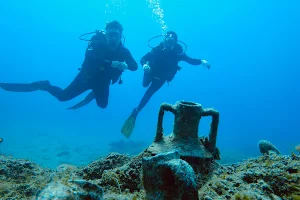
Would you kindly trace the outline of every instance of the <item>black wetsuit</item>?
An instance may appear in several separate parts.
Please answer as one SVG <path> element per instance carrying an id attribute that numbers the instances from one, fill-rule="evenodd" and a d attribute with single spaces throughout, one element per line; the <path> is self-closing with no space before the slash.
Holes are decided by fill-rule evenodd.
<path id="1" fill-rule="evenodd" d="M 150 73 L 144 73 L 143 82 L 143 87 L 147 87 L 150 85 L 142 99 L 138 107 L 134 111 L 133 115 L 137 115 L 147 103 L 155 92 L 161 88 L 165 82 L 171 82 L 180 68 L 177 64 L 181 61 L 184 61 L 192 65 L 202 65 L 201 59 L 197 59 L 191 58 L 184 53 L 181 45 L 177 44 L 171 52 L 165 51 L 162 44 L 153 49 L 144 56 L 142 58 L 140 62 L 142 66 L 148 62 L 150 69 Z M 86 105 L 92 101 L 95 98 L 93 92 L 90 92 L 84 100 L 68 109 L 77 109 Z"/>
<path id="2" fill-rule="evenodd" d="M 162 44 L 152 49 L 152 51 L 147 53 L 140 61 L 141 65 L 148 63 L 150 67 L 150 73 L 144 73 L 143 82 L 143 87 L 147 87 L 150 85 L 143 97 L 139 105 L 135 111 L 136 114 L 141 111 L 148 102 L 154 93 L 160 89 L 164 84 L 164 83 L 172 81 L 180 67 L 178 65 L 179 61 L 184 61 L 192 65 L 202 65 L 201 59 L 195 59 L 188 56 L 183 52 L 181 45 L 177 44 L 174 49 L 170 52 L 165 50 Z"/>
<path id="3" fill-rule="evenodd" d="M 102 108 L 106 108 L 108 104 L 109 92 L 109 85 L 117 82 L 120 78 L 122 71 L 111 67 L 112 61 L 126 62 L 129 70 L 136 71 L 138 67 L 136 62 L 128 49 L 121 45 L 115 50 L 111 50 L 106 43 L 104 33 L 100 32 L 92 37 L 92 41 L 87 48 L 85 55 L 85 59 L 82 65 L 82 67 L 79 73 L 70 85 L 64 89 L 58 88 L 60 87 L 50 85 L 49 81 L 41 81 L 27 84 L 13 83 L 0 83 L 0 87 L 7 91 L 24 92 L 28 92 L 40 90 L 46 91 L 55 97 L 60 101 L 68 101 L 78 96 L 84 92 L 90 89 L 92 90 L 98 106 Z"/>

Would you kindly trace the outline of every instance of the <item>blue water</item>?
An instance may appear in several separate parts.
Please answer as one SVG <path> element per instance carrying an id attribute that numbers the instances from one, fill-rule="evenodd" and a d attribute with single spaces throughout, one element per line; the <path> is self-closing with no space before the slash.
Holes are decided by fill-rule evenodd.
<path id="1" fill-rule="evenodd" d="M 138 117 L 131 140 L 151 143 L 155 133 L 159 106 L 163 102 L 174 103 L 179 100 L 196 101 L 206 108 L 213 107 L 220 112 L 220 120 L 218 136 L 218 145 L 222 157 L 231 160 L 238 160 L 259 155 L 257 143 L 260 139 L 269 140 L 285 154 L 289 154 L 300 141 L 299 122 L 299 91 L 300 87 L 299 70 L 300 35 L 299 20 L 300 1 L 292 0 L 243 0 L 229 0 L 225 1 L 213 0 L 178 0 L 174 1 L 156 0 L 105 0 L 101 1 L 55 0 L 34 1 L 9 0 L 0 2 L 0 82 L 30 82 L 40 80 L 50 80 L 52 84 L 66 87 L 76 75 L 83 61 L 86 43 L 77 39 L 80 34 L 104 28 L 106 21 L 117 20 L 123 24 L 126 41 L 125 45 L 132 53 L 137 62 L 151 49 L 146 44 L 150 38 L 170 30 L 176 31 L 180 39 L 188 45 L 187 54 L 193 57 L 205 59 L 213 66 L 209 71 L 201 66 L 191 66 L 185 63 L 179 63 L 183 68 L 169 85 L 165 85 L 154 96 Z M 117 84 L 111 87 L 108 107 L 104 110 L 98 108 L 94 101 L 87 106 L 73 112 L 65 109 L 84 98 L 86 93 L 68 102 L 59 102 L 53 97 L 44 92 L 20 93 L 6 92 L 0 89 L 0 136 L 5 140 L 0 146 L 0 152 L 22 158 L 29 158 L 44 166 L 51 167 L 64 163 L 80 165 L 88 163 L 94 159 L 109 153 L 108 144 L 125 138 L 120 132 L 123 123 L 131 112 L 137 105 L 146 90 L 142 86 L 143 71 L 139 64 L 139 70 L 134 72 L 126 71 L 123 76 L 124 82 L 121 86 Z M 172 133 L 173 115 L 168 113 L 165 117 L 164 128 L 166 134 Z M 201 120 L 200 134 L 208 134 L 210 118 Z M 60 157 L 59 152 L 68 152 Z"/>

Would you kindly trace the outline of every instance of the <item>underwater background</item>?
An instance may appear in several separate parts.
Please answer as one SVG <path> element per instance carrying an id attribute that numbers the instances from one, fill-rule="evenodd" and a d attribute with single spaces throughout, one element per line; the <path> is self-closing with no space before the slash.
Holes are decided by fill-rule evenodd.
<path id="1" fill-rule="evenodd" d="M 246 158 L 259 155 L 257 144 L 260 139 L 267 139 L 279 148 L 283 154 L 289 154 L 300 141 L 299 121 L 300 62 L 299 58 L 300 46 L 299 10 L 300 2 L 296 0 L 225 0 L 174 0 L 106 0 L 72 1 L 46 0 L 42 1 L 32 0 L 25 1 L 17 0 L 0 2 L 0 82 L 29 82 L 41 80 L 50 80 L 52 84 L 65 88 L 78 73 L 78 69 L 82 64 L 87 43 L 77 39 L 81 34 L 105 28 L 105 22 L 118 19 L 124 26 L 125 46 L 130 50 L 137 62 L 150 50 L 147 43 L 150 38 L 170 30 L 175 31 L 178 35 L 179 39 L 189 45 L 186 53 L 190 56 L 207 60 L 211 65 L 210 71 L 201 66 L 191 66 L 183 62 L 178 64 L 183 68 L 169 85 L 165 84 L 152 98 L 137 119 L 135 129 L 130 139 L 133 143 L 125 148 L 143 148 L 152 143 L 155 134 L 159 107 L 162 102 L 175 103 L 180 100 L 193 101 L 202 104 L 206 108 L 212 107 L 220 111 L 220 121 L 217 141 L 217 145 L 221 152 L 221 162 L 234 162 Z M 60 102 L 45 92 L 19 93 L 0 91 L 0 137 L 4 138 L 0 146 L 0 153 L 11 155 L 20 158 L 28 158 L 43 166 L 53 168 L 62 163 L 82 165 L 110 152 L 109 143 L 128 140 L 120 133 L 122 125 L 131 112 L 138 104 L 146 89 L 142 87 L 143 70 L 139 64 L 139 69 L 134 72 L 126 71 L 123 75 L 123 84 L 111 85 L 109 103 L 105 110 L 98 108 L 95 101 L 78 110 L 65 110 L 84 98 L 88 92 L 68 102 Z M 174 116 L 167 112 L 164 122 L 164 131 L 167 135 L 172 132 Z M 201 118 L 199 135 L 208 135 L 211 118 Z"/>

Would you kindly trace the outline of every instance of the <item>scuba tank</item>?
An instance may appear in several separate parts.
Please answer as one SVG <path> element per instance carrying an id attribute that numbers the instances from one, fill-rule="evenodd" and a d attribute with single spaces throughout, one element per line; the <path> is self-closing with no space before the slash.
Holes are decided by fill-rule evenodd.
<path id="1" fill-rule="evenodd" d="M 105 32 L 101 30 L 99 31 L 95 31 L 94 33 L 96 34 L 92 36 L 88 44 L 88 45 L 87 49 L 92 48 L 97 48 L 97 45 L 102 45 L 106 43 L 106 39 Z"/>
<path id="2" fill-rule="evenodd" d="M 106 43 L 106 39 L 105 32 L 102 30 L 96 30 L 96 31 L 83 34 L 79 37 L 79 39 L 84 41 L 88 41 L 88 45 L 86 51 L 87 52 L 90 48 L 90 50 L 95 49 L 97 49 L 97 45 L 98 46 L 102 45 Z M 118 84 L 122 84 L 123 82 L 121 75 L 119 77 Z M 89 39 L 85 39 L 84 36 L 91 35 L 91 34 L 95 34 Z M 124 45 L 125 41 L 125 37 L 123 36 L 122 35 L 123 40 L 122 44 Z M 115 80 L 110 80 L 114 83 L 117 81 Z M 81 70 L 81 68 L 78 68 L 78 70 Z"/>

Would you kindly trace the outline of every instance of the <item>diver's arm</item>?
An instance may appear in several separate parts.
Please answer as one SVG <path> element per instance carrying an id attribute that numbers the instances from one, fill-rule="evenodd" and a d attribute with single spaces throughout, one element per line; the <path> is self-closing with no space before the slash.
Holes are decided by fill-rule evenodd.
<path id="1" fill-rule="evenodd" d="M 140 63 L 142 66 L 146 64 L 147 64 L 147 63 L 151 58 L 153 54 L 152 52 L 149 52 L 141 58 Z"/>
<path id="2" fill-rule="evenodd" d="M 179 60 L 184 61 L 192 65 L 200 65 L 202 64 L 202 60 L 200 59 L 192 58 L 187 55 L 188 54 L 183 54 L 182 56 L 181 54 L 181 59 Z"/>
<path id="3" fill-rule="evenodd" d="M 183 61 L 184 61 L 192 65 L 203 65 L 208 69 L 210 69 L 211 66 L 210 65 L 206 60 L 197 59 L 193 58 L 190 57 L 185 54 L 183 54 L 180 60 Z"/>
<path id="4" fill-rule="evenodd" d="M 162 50 L 163 46 L 162 48 L 162 45 L 159 45 L 155 47 L 149 52 L 142 57 L 140 61 L 140 63 L 143 67 L 145 64 L 149 64 L 147 63 L 155 58 L 155 55 L 159 54 Z"/>
<path id="5" fill-rule="evenodd" d="M 128 69 L 132 71 L 136 71 L 138 69 L 138 65 L 137 63 L 128 49 L 126 49 L 125 52 L 125 62 L 127 65 Z"/>

